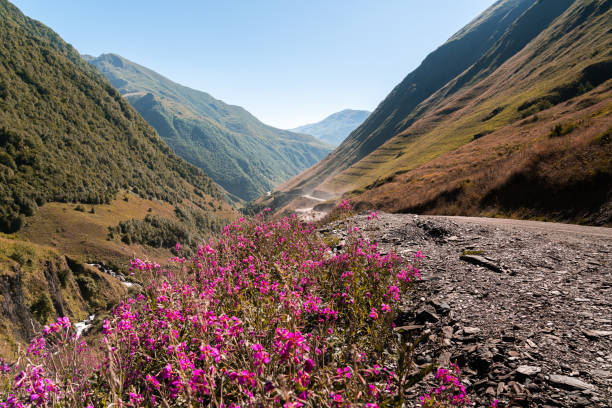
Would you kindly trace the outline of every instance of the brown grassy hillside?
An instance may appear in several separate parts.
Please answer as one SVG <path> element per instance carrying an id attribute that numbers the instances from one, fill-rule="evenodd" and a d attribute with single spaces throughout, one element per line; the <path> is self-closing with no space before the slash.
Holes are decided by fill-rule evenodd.
<path id="1" fill-rule="evenodd" d="M 612 80 L 588 94 L 503 127 L 407 172 L 394 175 L 382 183 L 376 183 L 353 193 L 353 198 L 358 208 L 379 208 L 393 212 L 401 212 L 498 216 L 609 225 L 612 218 L 610 187 L 612 180 Z"/>
<path id="2" fill-rule="evenodd" d="M 585 140 L 609 128 L 610 113 L 606 106 L 609 96 L 607 80 L 612 77 L 612 2 L 600 0 L 567 2 L 536 2 L 523 10 L 524 1 L 499 1 L 426 59 L 421 67 L 429 66 L 434 55 L 439 57 L 438 64 L 445 66 L 452 65 L 452 55 L 441 56 L 440 52 L 451 44 L 464 40 L 470 32 L 494 18 L 501 6 L 518 13 L 487 49 L 473 58 L 470 65 L 434 90 L 420 101 L 414 99 L 414 90 L 424 87 L 417 74 L 420 68 L 406 77 L 381 104 L 368 120 L 326 159 L 286 184 L 270 197 L 260 200 L 261 204 L 287 210 L 296 208 L 292 200 L 303 194 L 314 194 L 321 198 L 336 197 L 349 192 L 356 196 L 368 190 L 368 195 L 355 200 L 397 211 L 464 212 L 469 206 L 471 213 L 487 214 L 486 208 L 498 208 L 500 214 L 528 217 L 534 216 L 583 222 L 608 222 L 598 214 L 605 213 L 606 200 L 579 193 L 573 201 L 565 201 L 566 194 L 553 195 L 561 204 L 529 203 L 532 186 L 537 185 L 536 191 L 581 191 L 564 185 L 594 182 L 600 195 L 606 195 L 611 189 L 605 166 L 609 161 L 609 147 L 605 144 L 589 145 Z M 532 174 L 538 168 L 538 178 L 521 181 L 520 175 L 505 189 L 488 195 L 483 205 L 455 203 L 458 193 L 454 174 L 467 174 L 462 169 L 469 165 L 472 176 L 490 171 L 491 154 L 514 158 L 504 171 L 514 174 Z M 395 194 L 382 198 L 382 185 L 398 180 L 420 180 L 420 168 L 439 166 L 434 182 L 415 196 L 412 182 L 386 187 L 386 192 L 393 190 Z M 557 122 L 568 122 L 574 120 L 581 122 L 568 137 L 550 138 L 546 136 Z M 572 147 L 558 146 L 574 142 L 584 146 L 586 157 L 598 157 L 597 161 L 572 157 Z M 565 161 L 575 163 L 547 173 L 545 162 L 558 163 L 561 150 Z M 585 118 L 585 109 L 589 104 L 601 106 L 596 118 Z M 524 142 L 526 128 L 530 130 L 538 141 Z M 465 163 L 458 167 L 452 158 L 460 154 Z M 374 139 L 378 140 L 371 151 L 362 149 Z M 381 116 L 375 129 L 371 127 L 376 116 Z M 481 151 L 473 150 L 484 143 L 488 146 Z M 571 207 L 585 208 L 586 211 L 573 211 Z M 532 154 L 537 148 L 542 152 L 537 157 Z M 570 174 L 573 167 L 582 169 Z M 517 160 L 524 156 L 531 160 Z"/>

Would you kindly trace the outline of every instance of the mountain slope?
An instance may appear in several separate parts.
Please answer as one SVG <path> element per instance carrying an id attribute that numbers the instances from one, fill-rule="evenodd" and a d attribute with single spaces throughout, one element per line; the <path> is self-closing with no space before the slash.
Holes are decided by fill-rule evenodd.
<path id="1" fill-rule="evenodd" d="M 356 110 L 347 109 L 330 115 L 321 121 L 313 124 L 304 125 L 290 130 L 295 132 L 309 134 L 318 138 L 331 145 L 337 146 L 356 128 L 368 117 L 371 112 L 362 110 Z"/>
<path id="2" fill-rule="evenodd" d="M 459 173 L 459 169 L 432 170 L 434 159 L 439 167 L 458 149 L 469 143 L 473 156 L 462 155 L 464 167 L 471 167 L 474 174 L 486 170 L 483 158 L 498 154 L 513 160 L 505 176 L 524 170 L 540 149 L 551 148 L 550 144 L 555 142 L 557 154 L 568 158 L 573 157 L 569 145 L 582 146 L 594 160 L 587 160 L 577 173 L 587 178 L 589 173 L 596 174 L 610 162 L 609 147 L 604 143 L 597 148 L 587 147 L 589 137 L 597 137 L 591 132 L 605 132 L 610 120 L 607 89 L 611 75 L 611 1 L 537 1 L 505 0 L 496 3 L 424 60 L 421 66 L 400 83 L 363 124 L 323 161 L 286 184 L 273 194 L 277 203 L 261 200 L 262 204 L 282 208 L 297 196 L 314 193 L 323 199 L 351 191 L 358 195 L 368 190 L 368 202 L 395 211 L 412 208 L 424 211 L 425 197 L 432 198 L 426 183 L 420 182 L 419 192 L 413 192 L 415 180 L 394 187 L 393 194 L 384 194 L 386 184 L 408 179 L 425 165 L 431 169 L 420 176 L 436 184 L 435 192 L 454 191 L 461 182 L 448 175 Z M 494 177 L 484 178 L 493 183 L 471 198 L 472 204 L 444 210 L 448 213 L 466 211 L 469 206 L 471 213 L 484 213 L 488 204 L 482 201 L 487 189 L 492 191 L 505 181 Z M 484 46 L 454 67 L 456 57 L 450 50 L 468 46 L 470 39 Z M 577 214 L 565 214 L 551 207 L 540 212 L 519 211 L 526 216 L 549 216 L 579 222 Z M 550 138 L 551 128 L 573 120 L 579 121 L 568 138 Z M 597 197 L 596 202 L 581 203 L 590 208 L 603 208 L 605 200 Z M 573 114 L 585 109 L 591 105 L 597 112 Z M 521 128 L 524 118 L 531 118 L 532 126 Z M 501 209 L 503 203 L 497 202 L 493 207 L 491 214 Z M 426 211 L 435 212 L 441 209 L 430 203 Z M 572 105 L 564 109 L 552 109 L 563 103 Z M 602 195 L 606 196 L 609 186 L 605 180 Z M 427 78 L 425 67 L 434 71 Z M 448 197 L 443 202 L 454 201 Z"/>
<path id="3" fill-rule="evenodd" d="M 426 57 L 419 67 L 409 74 L 379 105 L 363 124 L 358 128 L 327 158 L 318 165 L 312 175 L 312 181 L 308 183 L 298 183 L 299 186 L 309 187 L 321 182 L 326 178 L 343 170 L 355 163 L 376 149 L 392 136 L 408 126 L 416 119 L 407 117 L 418 105 L 451 80 L 473 64 L 500 38 L 511 24 L 526 10 L 536 2 L 536 0 L 507 0 L 499 1 L 452 37 L 448 41 Z"/>
<path id="4" fill-rule="evenodd" d="M 154 130 L 105 78 L 48 27 L 27 17 L 5 0 L 0 0 L 0 313 L 0 354 L 7 354 L 43 324 L 64 315 L 79 319 L 105 310 L 125 297 L 128 289 L 116 277 L 85 266 L 83 262 L 112 264 L 116 271 L 124 267 L 131 256 L 146 259 L 169 259 L 171 249 L 179 239 L 186 247 L 193 246 L 234 216 L 221 191 L 203 171 L 178 157 Z M 152 240 L 156 234 L 165 234 L 175 242 Z"/>
<path id="5" fill-rule="evenodd" d="M 104 54 L 97 58 L 87 57 L 88 61 L 108 78 L 175 151 L 179 155 L 189 162 L 205 170 L 213 180 L 234 196 L 242 200 L 250 200 L 262 194 L 316 163 L 332 150 L 328 145 L 309 136 L 277 129 L 262 123 L 243 108 L 226 104 L 206 93 L 181 86 L 150 70 L 115 54 Z"/>
<path id="6" fill-rule="evenodd" d="M 24 16 L 8 2 L 2 0 L 0 7 L 0 159 L 0 230 L 7 232 L 18 229 L 23 222 L 21 215 L 32 215 L 38 206 L 50 201 L 78 201 L 86 203 L 108 202 L 120 190 L 132 190 L 143 197 L 159 199 L 172 203 L 194 197 L 193 190 L 218 200 L 222 198 L 220 191 L 206 174 L 173 154 L 170 148 L 121 96 L 102 75 L 80 58 L 79 54 L 51 30 L 39 23 Z"/>

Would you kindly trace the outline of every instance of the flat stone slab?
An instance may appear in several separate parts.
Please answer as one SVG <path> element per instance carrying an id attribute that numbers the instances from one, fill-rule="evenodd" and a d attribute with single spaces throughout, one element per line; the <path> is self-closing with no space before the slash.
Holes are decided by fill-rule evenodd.
<path id="1" fill-rule="evenodd" d="M 549 381 L 552 384 L 559 387 L 569 389 L 573 389 L 584 390 L 593 389 L 594 387 L 593 385 L 589 384 L 578 379 L 577 378 L 560 375 L 551 375 Z"/>
<path id="2" fill-rule="evenodd" d="M 501 273 L 503 270 L 501 267 L 482 256 L 476 255 L 460 255 L 460 259 L 467 262 L 478 266 L 482 266 L 495 272 Z"/>
<path id="3" fill-rule="evenodd" d="M 610 336 L 612 335 L 612 331 L 600 330 L 583 330 L 583 332 L 586 337 L 595 339 L 596 338 Z"/>
<path id="4" fill-rule="evenodd" d="M 517 373 L 521 374 L 525 376 L 532 376 L 537 374 L 541 372 L 541 368 L 536 366 L 521 365 L 516 369 Z"/>

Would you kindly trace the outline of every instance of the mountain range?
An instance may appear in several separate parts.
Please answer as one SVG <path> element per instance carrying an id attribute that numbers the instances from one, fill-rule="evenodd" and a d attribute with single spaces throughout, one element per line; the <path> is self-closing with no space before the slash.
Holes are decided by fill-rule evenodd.
<path id="1" fill-rule="evenodd" d="M 311 124 L 301 126 L 290 130 L 294 132 L 301 133 L 310 134 L 327 143 L 334 146 L 338 145 L 356 128 L 363 123 L 365 119 L 369 116 L 371 112 L 362 110 L 356 110 L 346 109 L 330 115 L 321 121 Z"/>
<path id="2" fill-rule="evenodd" d="M 351 197 L 358 208 L 379 208 L 389 211 L 501 216 L 606 224 L 612 223 L 612 147 L 610 143 L 612 55 L 612 2 L 608 0 L 571 1 L 499 0 L 424 59 L 420 66 L 405 77 L 378 106 L 375 111 L 328 156 L 319 163 L 259 200 L 258 204 L 284 211 L 318 205 L 308 197 L 320 199 Z"/>
<path id="3" fill-rule="evenodd" d="M 396 212 L 481 215 L 612 225 L 612 0 L 499 0 L 434 51 L 390 93 L 330 154 L 331 146 L 313 136 L 269 127 L 240 107 L 228 105 L 203 92 L 187 88 L 115 54 L 84 58 L 49 28 L 23 14 L 7 0 L 0 0 L 0 313 L 0 356 L 10 355 L 39 328 L 61 315 L 80 321 L 92 314 L 102 315 L 135 290 L 130 282 L 117 279 L 130 258 L 161 259 L 185 255 L 239 215 L 227 200 L 239 203 L 261 196 L 244 211 L 272 207 L 278 214 L 304 208 L 329 209 L 339 197 L 349 198 L 357 211 L 375 209 Z M 352 112 L 342 111 L 313 126 L 307 131 L 327 140 L 345 127 Z M 270 195 L 265 192 L 282 182 Z"/>
<path id="4" fill-rule="evenodd" d="M 203 169 L 211 178 L 228 192 L 234 201 L 248 201 L 268 191 L 316 163 L 331 151 L 331 146 L 311 136 L 278 129 L 264 124 L 241 107 L 227 104 L 206 93 L 177 84 L 153 71 L 115 54 L 104 54 L 96 58 L 89 56 L 83 56 L 103 74 L 151 125 L 176 153 L 190 163 Z"/>

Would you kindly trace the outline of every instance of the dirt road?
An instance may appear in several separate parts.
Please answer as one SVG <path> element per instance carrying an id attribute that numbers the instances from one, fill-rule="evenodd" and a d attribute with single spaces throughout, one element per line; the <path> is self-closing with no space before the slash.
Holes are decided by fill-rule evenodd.
<path id="1" fill-rule="evenodd" d="M 416 297 L 407 303 L 406 319 L 401 324 L 425 324 L 430 340 L 419 353 L 419 364 L 457 362 L 461 366 L 470 392 L 479 406 L 489 406 L 492 399 L 500 399 L 500 406 L 607 407 L 612 399 L 612 230 L 607 228 L 488 218 L 402 215 L 381 213 L 378 220 L 367 220 L 366 216 L 355 216 L 346 222 L 355 225 L 384 251 L 394 251 L 408 259 L 419 249 L 427 256 L 421 268 L 425 279 L 417 285 Z M 331 232 L 345 238 L 346 225 L 331 226 Z M 415 400 L 422 390 L 414 389 Z"/>
<path id="2" fill-rule="evenodd" d="M 606 238 L 612 240 L 612 228 L 587 226 L 580 225 L 549 222 L 532 221 L 498 218 L 472 217 L 460 216 L 422 216 L 425 218 L 430 218 L 434 219 L 438 218 L 453 221 L 459 224 L 466 224 L 483 225 L 506 228 L 541 231 L 555 234 L 591 236 L 595 237 Z"/>

